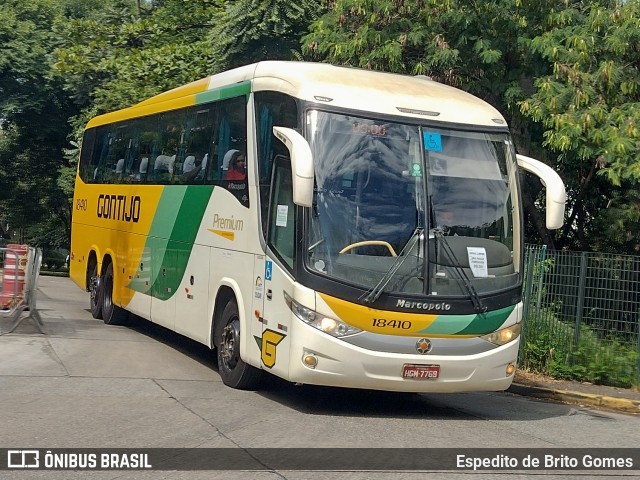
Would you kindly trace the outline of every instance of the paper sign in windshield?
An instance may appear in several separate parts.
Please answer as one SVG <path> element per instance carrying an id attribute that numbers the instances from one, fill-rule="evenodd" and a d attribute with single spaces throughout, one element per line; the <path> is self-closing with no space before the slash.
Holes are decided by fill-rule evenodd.
<path id="1" fill-rule="evenodd" d="M 287 227 L 288 205 L 277 205 L 277 209 L 276 226 L 283 227 Z"/>
<path id="2" fill-rule="evenodd" d="M 484 278 L 488 277 L 487 259 L 486 252 L 485 248 L 481 247 L 467 247 L 469 264 L 471 270 L 474 277 L 479 278 Z"/>

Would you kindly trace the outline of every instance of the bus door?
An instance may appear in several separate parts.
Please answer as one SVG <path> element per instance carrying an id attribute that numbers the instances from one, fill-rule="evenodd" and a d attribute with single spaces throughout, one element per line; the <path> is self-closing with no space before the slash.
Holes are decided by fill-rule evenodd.
<path id="1" fill-rule="evenodd" d="M 293 201 L 291 175 L 291 166 L 288 158 L 280 157 L 274 160 L 271 188 L 267 237 L 268 241 L 267 253 L 263 262 L 263 296 L 261 351 L 261 360 L 263 368 L 281 377 L 288 377 L 291 323 L 292 313 L 285 300 L 284 292 L 293 297 L 293 278 L 291 272 L 294 264 L 295 246 L 295 208 Z M 260 268 L 259 261 L 255 268 Z"/>

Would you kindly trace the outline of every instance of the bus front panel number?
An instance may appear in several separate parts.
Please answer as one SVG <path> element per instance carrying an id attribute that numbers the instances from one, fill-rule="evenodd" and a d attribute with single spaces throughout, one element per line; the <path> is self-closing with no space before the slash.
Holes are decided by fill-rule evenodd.
<path id="1" fill-rule="evenodd" d="M 410 330 L 412 326 L 412 321 L 391 320 L 382 318 L 373 318 L 372 325 L 374 327 L 380 328 L 395 329 Z"/>

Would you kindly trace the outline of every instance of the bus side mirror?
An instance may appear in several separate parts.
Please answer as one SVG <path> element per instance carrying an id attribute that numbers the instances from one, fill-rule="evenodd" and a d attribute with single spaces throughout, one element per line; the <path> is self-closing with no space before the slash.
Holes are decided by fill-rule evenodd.
<path id="1" fill-rule="evenodd" d="M 289 128 L 274 126 L 272 131 L 276 137 L 285 144 L 290 153 L 292 170 L 293 197 L 293 201 L 296 205 L 304 207 L 311 207 L 313 199 L 314 179 L 314 173 L 312 155 L 310 147 L 308 143 L 301 134 L 294 130 Z"/>
<path id="2" fill-rule="evenodd" d="M 564 218 L 564 212 L 566 200 L 566 194 L 564 184 L 559 175 L 549 166 L 537 160 L 523 155 L 518 154 L 516 155 L 518 166 L 540 178 L 541 181 L 546 188 L 546 225 L 547 229 L 557 229 L 562 226 Z"/>

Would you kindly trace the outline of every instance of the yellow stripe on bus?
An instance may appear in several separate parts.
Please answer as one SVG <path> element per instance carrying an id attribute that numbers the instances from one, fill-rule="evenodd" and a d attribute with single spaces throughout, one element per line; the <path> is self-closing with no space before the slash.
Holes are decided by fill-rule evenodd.
<path id="1" fill-rule="evenodd" d="M 235 239 L 235 235 L 233 231 L 227 231 L 221 230 L 209 229 L 207 230 L 222 237 L 232 241 Z"/>
<path id="2" fill-rule="evenodd" d="M 355 327 L 371 332 L 390 335 L 411 336 L 422 335 L 419 332 L 427 328 L 437 319 L 438 315 L 423 313 L 411 313 L 380 310 L 356 304 L 320 293 L 318 294 L 336 315 L 339 319 Z"/>
<path id="3" fill-rule="evenodd" d="M 111 185 L 85 184 L 77 178 L 75 196 L 76 200 L 82 199 L 86 209 L 74 211 L 74 247 L 78 252 L 90 252 L 92 243 L 99 239 L 99 244 L 113 250 L 114 267 L 119 270 L 115 277 L 118 284 L 114 286 L 114 299 L 125 307 L 131 300 L 136 291 L 124 287 L 135 278 L 143 258 L 144 249 L 164 187 L 147 185 L 133 190 L 131 185 Z M 139 213 L 134 221 L 126 221 L 124 215 L 125 208 L 132 200 L 134 190 L 139 202 Z M 107 249 L 97 252 L 100 260 L 107 253 Z"/>

